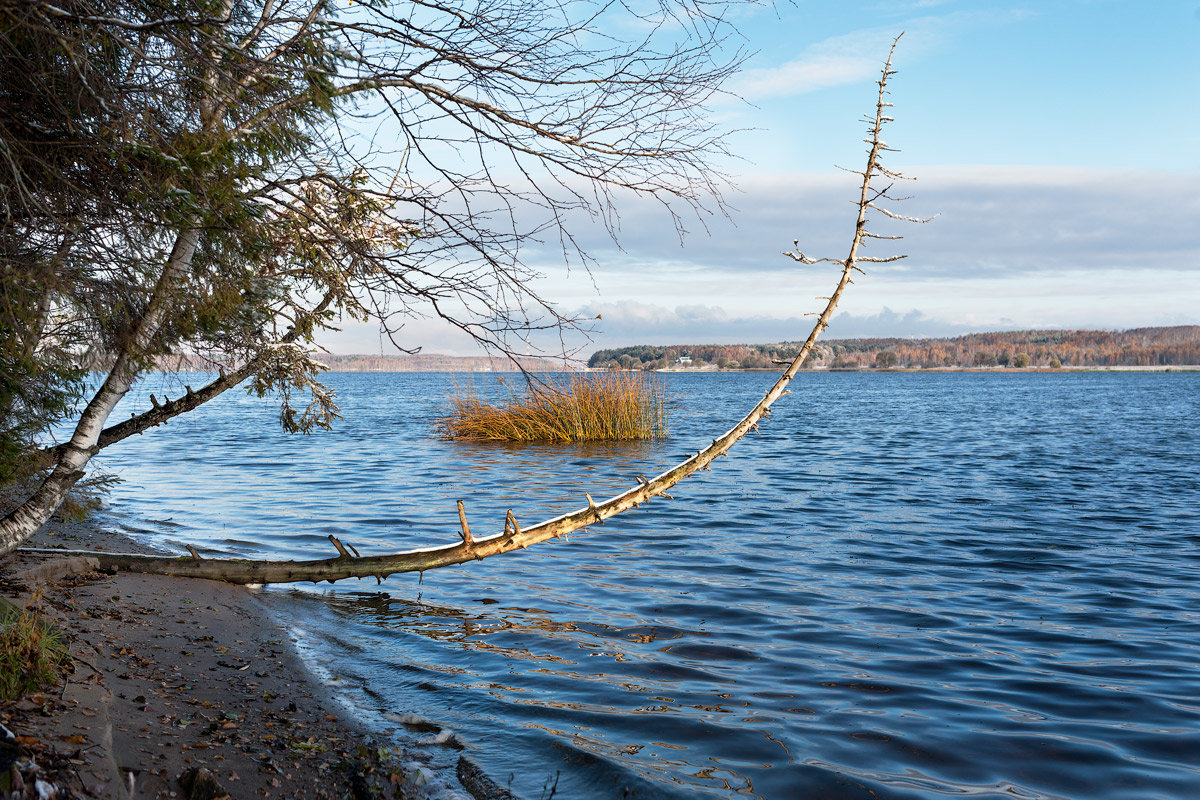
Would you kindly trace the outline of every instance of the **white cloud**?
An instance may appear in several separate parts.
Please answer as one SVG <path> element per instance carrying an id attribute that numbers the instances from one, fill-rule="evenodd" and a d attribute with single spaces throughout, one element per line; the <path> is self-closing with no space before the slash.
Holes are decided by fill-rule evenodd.
<path id="1" fill-rule="evenodd" d="M 891 17 L 894 21 L 831 37 L 810 45 L 790 60 L 776 65 L 746 69 L 733 81 L 732 92 L 750 101 L 792 97 L 822 89 L 877 79 L 885 56 L 897 35 L 903 32 L 901 47 L 903 63 L 909 67 L 941 47 L 947 42 L 961 38 L 973 29 L 1004 24 L 1025 17 L 1021 11 L 952 11 L 933 13 L 929 11 L 945 4 L 944 0 L 927 0 L 907 5 L 888 4 L 875 18 Z"/>
<path id="2" fill-rule="evenodd" d="M 942 35 L 941 31 L 955 18 L 962 20 L 964 15 L 950 15 L 941 18 L 931 16 L 908 20 L 899 24 L 861 29 L 847 34 L 831 37 L 807 47 L 793 59 L 774 66 L 745 69 L 733 82 L 732 92 L 750 101 L 792 97 L 822 89 L 877 79 L 886 54 L 897 34 L 904 30 L 904 55 L 907 63 L 912 63 L 924 52 L 936 46 Z"/>
<path id="3" fill-rule="evenodd" d="M 905 313 L 898 313 L 885 305 L 878 313 L 857 315 L 846 312 L 835 315 L 829 328 L 828 338 L 914 338 L 954 336 L 974 331 L 971 325 L 933 318 L 919 310 L 913 309 Z M 1013 327 L 1011 323 L 996 322 L 988 330 L 997 330 L 1001 327 Z"/>
<path id="4" fill-rule="evenodd" d="M 702 344 L 764 343 L 803 340 L 815 324 L 812 318 L 796 316 L 748 315 L 732 315 L 721 306 L 680 306 L 673 308 L 631 300 L 621 302 L 592 304 L 581 310 L 584 314 L 603 313 L 593 349 L 638 344 Z M 944 336 L 968 332 L 970 326 L 932 318 L 915 308 L 903 314 L 886 307 L 874 314 L 837 313 L 832 321 L 828 336 L 835 338 Z"/>
<path id="5" fill-rule="evenodd" d="M 902 210 L 915 216 L 941 215 L 927 226 L 899 225 L 879 229 L 905 234 L 905 241 L 875 243 L 872 253 L 905 252 L 911 257 L 894 265 L 876 265 L 848 291 L 829 336 L 923 336 L 1017 327 L 1130 327 L 1200 322 L 1200 242 L 1194 223 L 1200 216 L 1200 184 L 1194 175 L 1157 172 L 1028 167 L 914 167 L 904 170 L 921 179 L 908 190 L 916 196 Z M 576 339 L 567 344 L 592 349 L 638 343 L 763 342 L 804 337 L 813 321 L 802 315 L 820 308 L 814 296 L 827 294 L 836 269 L 828 266 L 802 267 L 778 254 L 796 238 L 809 255 L 843 257 L 853 230 L 854 175 L 824 173 L 760 176 L 744 181 L 734 221 L 709 218 L 710 235 L 690 235 L 682 247 L 669 222 L 652 200 L 623 204 L 622 251 L 615 248 L 599 225 L 575 226 L 579 241 L 599 259 L 593 282 L 578 273 L 537 285 L 538 293 L 588 317 L 602 316 L 593 342 Z M 422 344 L 427 352 L 472 353 L 470 341 L 434 321 L 414 321 L 402 333 L 404 344 Z M 338 352 L 378 352 L 382 347 L 376 330 L 357 327 L 329 344 Z M 544 349 L 558 351 L 558 342 L 544 342 Z"/>
<path id="6" fill-rule="evenodd" d="M 880 218 L 873 227 L 879 232 L 904 235 L 903 242 L 872 242 L 873 254 L 908 253 L 908 260 L 872 269 L 872 275 L 901 274 L 912 280 L 959 276 L 991 277 L 1098 268 L 1134 268 L 1154 264 L 1185 270 L 1200 269 L 1200 238 L 1193 233 L 1200 214 L 1200 194 L 1194 174 L 1030 167 L 915 167 L 903 169 L 920 180 L 903 190 L 915 196 L 895 209 L 910 216 L 937 216 L 927 226 L 896 223 Z M 749 178 L 732 200 L 737 209 L 730 220 L 719 217 L 707 219 L 708 234 L 693 231 L 681 246 L 663 213 L 651 201 L 634 201 L 624 204 L 619 251 L 601 230 L 584 228 L 578 239 L 602 264 L 597 276 L 602 286 L 605 272 L 626 273 L 648 283 L 672 274 L 667 286 L 696 281 L 704 273 L 733 277 L 741 273 L 796 273 L 796 264 L 778 254 L 796 239 L 807 254 L 820 257 L 843 257 L 853 230 L 854 175 L 796 174 Z"/>
<path id="7" fill-rule="evenodd" d="M 422 353 L 458 355 L 478 355 L 479 349 L 472 339 L 460 330 L 437 318 L 412 318 L 393 337 L 396 344 L 408 349 L 421 348 Z M 340 331 L 323 334 L 318 341 L 323 348 L 333 353 L 376 354 L 396 355 L 400 352 L 380 329 L 379 324 L 348 321 L 341 326 Z"/>
<path id="8" fill-rule="evenodd" d="M 772 98 L 793 96 L 825 88 L 854 83 L 873 78 L 879 71 L 878 57 L 863 56 L 806 54 L 800 58 L 772 68 L 748 69 L 739 76 L 733 87 L 733 93 L 751 101 Z"/>

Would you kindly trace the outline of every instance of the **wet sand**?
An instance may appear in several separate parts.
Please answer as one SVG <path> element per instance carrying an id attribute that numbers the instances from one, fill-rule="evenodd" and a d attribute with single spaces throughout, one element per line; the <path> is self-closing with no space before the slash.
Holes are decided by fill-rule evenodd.
<path id="1" fill-rule="evenodd" d="M 75 669 L 59 686 L 16 702 L 0 703 L 0 720 L 18 739 L 17 781 L 27 787 L 18 797 L 39 797 L 36 780 L 57 788 L 57 797 L 166 798 L 331 798 L 354 797 L 437 798 L 503 798 L 512 796 L 461 758 L 454 775 L 432 767 L 430 754 L 397 748 L 376 740 L 356 723 L 304 666 L 284 629 L 271 619 L 254 593 L 242 587 L 200 580 L 93 572 L 79 559 L 66 563 L 16 554 L 0 562 L 0 597 L 22 606 L 33 600 L 68 638 Z M 136 550 L 136 545 L 85 524 L 53 524 L 38 535 L 32 546 L 74 549 Z"/>

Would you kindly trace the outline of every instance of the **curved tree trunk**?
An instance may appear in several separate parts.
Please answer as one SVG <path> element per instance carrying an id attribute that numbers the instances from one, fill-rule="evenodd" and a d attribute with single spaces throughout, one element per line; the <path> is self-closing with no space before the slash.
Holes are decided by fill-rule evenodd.
<path id="1" fill-rule="evenodd" d="M 260 355 L 233 369 L 229 372 L 220 371 L 217 378 L 197 390 L 185 385 L 186 393 L 175 401 L 165 397 L 161 403 L 151 394 L 152 408 L 146 411 L 104 428 L 98 436 L 95 447 L 100 450 L 134 435 L 164 424 L 175 417 L 193 410 L 243 382 L 263 366 L 265 355 Z M 59 462 L 67 452 L 70 442 L 45 448 L 36 454 L 47 468 Z M 276 345 L 290 344 L 301 337 L 301 328 L 295 325 L 289 332 L 277 340 Z M 333 296 L 330 292 L 308 315 L 314 316 L 323 312 L 333 302 Z"/>
<path id="2" fill-rule="evenodd" d="M 0 520 L 0 556 L 10 552 L 31 536 L 53 515 L 68 492 L 82 476 L 84 468 L 99 448 L 98 443 L 106 421 L 116 406 L 129 390 L 137 376 L 137 357 L 159 329 L 178 278 L 189 268 L 199 240 L 199 229 L 184 230 L 178 235 L 170 255 L 156 283 L 145 313 L 132 328 L 128 340 L 119 353 L 102 386 L 86 407 L 67 442 L 63 444 L 57 461 L 49 475 L 32 495 Z"/>
<path id="3" fill-rule="evenodd" d="M 461 501 L 458 505 L 461 523 L 460 542 L 392 554 L 362 557 L 352 553 L 334 536 L 329 537 L 340 555 L 326 560 L 288 561 L 237 559 L 202 559 L 193 548 L 189 557 L 161 557 L 87 552 L 104 569 L 208 578 L 242 584 L 335 581 L 347 578 L 375 577 L 379 580 L 396 573 L 426 570 L 476 560 L 520 549 L 581 530 L 660 496 L 669 498 L 668 490 L 695 472 L 705 469 L 768 416 L 773 403 L 788 392 L 787 386 L 809 356 L 818 337 L 828 325 L 831 315 L 861 262 L 892 262 L 905 256 L 871 257 L 858 255 L 866 239 L 889 238 L 867 232 L 868 209 L 875 209 L 889 217 L 919 222 L 927 221 L 902 217 L 876 205 L 881 198 L 892 200 L 887 188 L 872 187 L 872 179 L 880 176 L 891 182 L 904 177 L 880 166 L 880 153 L 890 150 L 881 139 L 882 128 L 891 119 L 884 114 L 887 81 L 893 73 L 891 63 L 895 41 L 878 81 L 876 112 L 869 130 L 867 163 L 863 172 L 855 230 L 846 259 L 812 259 L 797 251 L 783 254 L 802 264 L 835 263 L 842 267 L 839 280 L 800 351 L 765 395 L 739 422 L 694 455 L 650 480 L 639 477 L 639 484 L 598 504 L 587 494 L 587 505 L 564 515 L 522 528 L 509 510 L 503 531 L 478 539 L 471 533 Z"/>
<path id="4" fill-rule="evenodd" d="M 374 577 L 380 580 L 395 573 L 427 570 L 472 561 L 524 548 L 583 529 L 662 495 L 688 476 L 708 466 L 768 415 L 770 404 L 788 392 L 785 387 L 804 362 L 816 337 L 816 328 L 800 354 L 758 404 L 740 422 L 707 447 L 663 473 L 597 505 L 588 494 L 588 506 L 523 529 L 509 510 L 504 531 L 484 538 L 475 538 L 464 520 L 459 543 L 378 556 L 353 556 L 335 537 L 329 537 L 340 554 L 335 558 L 305 561 L 271 561 L 244 559 L 205 559 L 194 555 L 175 558 L 101 553 L 87 553 L 98 560 L 101 569 L 207 578 L 245 584 L 259 584 Z M 826 308 L 831 313 L 836 301 Z"/>

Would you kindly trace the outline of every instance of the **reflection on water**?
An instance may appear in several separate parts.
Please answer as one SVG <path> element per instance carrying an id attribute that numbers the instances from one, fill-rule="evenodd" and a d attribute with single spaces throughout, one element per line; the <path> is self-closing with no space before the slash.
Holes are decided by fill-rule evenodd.
<path id="1" fill-rule="evenodd" d="M 412 711 L 447 724 L 488 771 L 534 799 L 558 776 L 558 797 L 911 798 L 959 794 L 991 798 L 1184 798 L 1200 787 L 1200 518 L 1199 375 L 805 374 L 768 426 L 665 499 L 571 538 L 502 558 L 373 583 L 271 590 L 267 595 L 372 720 Z M 442 442 L 428 430 L 445 377 L 333 375 L 348 421 L 336 432 L 305 438 L 277 434 L 270 409 L 238 396 L 162 435 L 143 436 L 106 464 L 128 478 L 116 497 L 125 524 L 217 550 L 260 555 L 327 555 L 329 532 L 369 553 L 444 542 L 457 535 L 456 499 L 464 499 L 473 530 L 502 525 L 506 509 L 531 522 L 581 506 L 585 490 L 598 499 L 680 460 L 730 424 L 772 379 L 764 375 L 668 375 L 684 402 L 667 441 L 617 445 L 523 446 Z"/>

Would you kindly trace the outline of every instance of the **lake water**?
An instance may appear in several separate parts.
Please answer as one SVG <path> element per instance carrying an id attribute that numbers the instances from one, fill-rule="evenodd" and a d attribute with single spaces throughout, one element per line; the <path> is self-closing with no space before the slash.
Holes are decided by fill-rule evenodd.
<path id="1" fill-rule="evenodd" d="M 713 467 L 631 514 L 528 551 L 413 576 L 266 591 L 318 664 L 369 721 L 394 729 L 411 712 L 447 725 L 483 768 L 527 798 L 561 798 L 927 798 L 1200 798 L 1200 374 L 801 373 L 768 422 Z M 331 557 L 330 533 L 370 553 L 452 542 L 457 536 L 456 500 L 463 499 L 476 536 L 501 528 L 508 508 L 523 525 L 608 497 L 678 461 L 728 428 L 774 379 L 766 374 L 670 374 L 662 376 L 676 405 L 670 439 L 656 443 L 521 447 L 440 442 L 431 431 L 453 376 L 422 374 L 331 374 L 347 420 L 331 432 L 291 438 L 277 429 L 275 406 L 237 392 L 105 453 L 99 464 L 127 479 L 114 493 L 110 523 L 179 547 L 188 542 L 210 552 L 273 557 Z M 164 389 L 157 377 L 140 388 L 139 398 Z"/>

